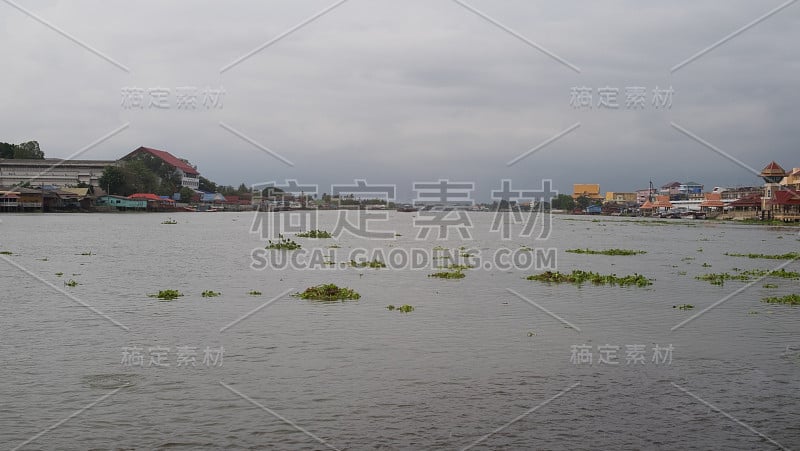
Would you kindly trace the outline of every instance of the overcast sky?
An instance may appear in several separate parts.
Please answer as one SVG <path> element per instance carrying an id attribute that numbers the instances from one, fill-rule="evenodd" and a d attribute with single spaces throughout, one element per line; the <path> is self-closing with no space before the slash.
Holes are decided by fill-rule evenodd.
<path id="1" fill-rule="evenodd" d="M 680 132 L 678 126 L 756 170 L 774 159 L 786 168 L 800 166 L 800 4 L 791 4 L 678 69 L 670 69 L 782 5 L 781 1 L 701 0 L 661 2 L 621 1 L 465 1 L 485 18 L 451 0 L 349 0 L 247 58 L 241 58 L 334 4 L 333 0 L 79 2 L 13 0 L 19 6 L 92 49 L 85 48 L 7 3 L 0 1 L 0 79 L 3 89 L 0 105 L 0 142 L 38 141 L 48 157 L 67 157 L 116 130 L 115 134 L 76 158 L 115 159 L 142 145 L 166 150 L 197 165 L 202 174 L 218 183 L 235 184 L 291 179 L 320 185 L 320 192 L 329 192 L 331 183 L 352 184 L 357 177 L 370 183 L 397 184 L 400 200 L 412 199 L 412 181 L 476 181 L 475 199 L 483 200 L 508 177 L 520 188 L 532 188 L 548 177 L 561 192 L 571 192 L 573 183 L 600 183 L 602 191 L 629 191 L 673 181 L 700 181 L 709 190 L 715 186 L 756 184 L 760 181 L 746 169 Z M 196 110 L 177 109 L 178 87 L 197 87 L 201 92 Z M 127 108 L 122 104 L 124 88 L 144 88 L 145 108 Z M 647 87 L 644 109 L 625 108 L 628 87 Z M 571 106 L 571 89 L 592 88 L 593 109 Z M 598 108 L 598 88 L 618 88 L 618 108 Z M 672 108 L 658 108 L 651 103 L 653 88 L 673 88 Z M 169 108 L 149 107 L 149 88 L 169 88 Z M 220 105 L 207 109 L 202 105 L 202 89 L 225 89 Z M 509 161 L 561 134 L 559 138 L 509 167 Z M 267 148 L 294 165 L 290 166 L 258 147 Z M 518 32 L 517 38 L 497 24 Z"/>

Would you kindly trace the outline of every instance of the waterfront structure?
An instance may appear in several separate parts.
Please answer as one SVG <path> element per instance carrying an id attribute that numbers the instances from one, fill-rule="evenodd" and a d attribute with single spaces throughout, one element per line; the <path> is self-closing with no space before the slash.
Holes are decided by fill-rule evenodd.
<path id="1" fill-rule="evenodd" d="M 786 221 L 800 221 L 800 193 L 793 190 L 780 190 L 773 192 L 772 198 L 768 199 L 766 203 L 769 208 L 769 217 L 777 220 Z"/>
<path id="2" fill-rule="evenodd" d="M 181 186 L 190 188 L 195 190 L 199 189 L 199 181 L 200 173 L 192 166 L 185 161 L 178 158 L 168 152 L 161 150 L 145 147 L 139 147 L 120 159 L 124 161 L 131 160 L 141 156 L 149 157 L 153 157 L 161 161 L 165 164 L 174 169 L 181 179 Z"/>
<path id="3" fill-rule="evenodd" d="M 773 161 L 761 171 L 760 175 L 764 181 L 764 193 L 762 199 L 762 215 L 766 215 L 770 219 L 773 212 L 771 201 L 774 197 L 774 193 L 781 190 L 780 182 L 787 176 L 786 171 L 774 161 Z"/>
<path id="4" fill-rule="evenodd" d="M 97 198 L 96 203 L 98 207 L 112 208 L 119 211 L 136 210 L 146 210 L 147 206 L 147 199 L 132 199 L 124 196 L 108 195 L 104 195 Z"/>
<path id="5" fill-rule="evenodd" d="M 708 212 L 721 212 L 725 206 L 725 203 L 721 199 L 721 193 L 715 193 L 705 193 L 704 197 L 705 197 L 704 201 L 700 205 L 700 210 Z"/>
<path id="6" fill-rule="evenodd" d="M 740 198 L 728 204 L 730 210 L 724 215 L 724 219 L 757 219 L 760 214 L 762 205 L 761 194 L 759 193 Z"/>
<path id="7" fill-rule="evenodd" d="M 116 165 L 117 161 L 109 160 L 68 160 L 53 158 L 45 159 L 0 159 L 0 186 L 16 186 L 25 184 L 29 186 L 57 188 L 73 187 L 83 184 L 96 186 L 105 168 Z"/>
<path id="8" fill-rule="evenodd" d="M 580 197 L 586 197 L 593 200 L 603 200 L 603 198 L 600 194 L 600 184 L 573 184 L 573 193 L 572 195 L 573 199 L 577 199 Z"/>

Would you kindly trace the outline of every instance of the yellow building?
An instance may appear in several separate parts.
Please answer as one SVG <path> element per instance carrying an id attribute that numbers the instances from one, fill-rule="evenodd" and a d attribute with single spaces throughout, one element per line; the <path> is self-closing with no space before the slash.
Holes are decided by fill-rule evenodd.
<path id="1" fill-rule="evenodd" d="M 780 183 L 781 185 L 786 186 L 790 188 L 796 189 L 800 188 L 800 168 L 794 168 L 790 170 Z"/>
<path id="2" fill-rule="evenodd" d="M 574 184 L 572 197 L 576 199 L 582 196 L 587 197 L 591 199 L 602 200 L 603 198 L 600 194 L 600 184 Z"/>
<path id="3" fill-rule="evenodd" d="M 637 202 L 637 193 L 633 192 L 634 193 L 622 192 L 605 192 L 605 202 Z"/>

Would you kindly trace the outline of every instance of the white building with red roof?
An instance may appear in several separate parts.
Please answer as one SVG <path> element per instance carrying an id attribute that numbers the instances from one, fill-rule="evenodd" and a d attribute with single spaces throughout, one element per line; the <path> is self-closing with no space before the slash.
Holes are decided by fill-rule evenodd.
<path id="1" fill-rule="evenodd" d="M 120 159 L 123 160 L 129 160 L 137 156 L 144 155 L 148 155 L 159 159 L 167 165 L 175 169 L 181 178 L 181 186 L 188 187 L 192 189 L 199 189 L 199 180 L 200 174 L 195 167 L 192 166 L 185 161 L 176 157 L 170 153 L 166 151 L 141 146 Z"/>

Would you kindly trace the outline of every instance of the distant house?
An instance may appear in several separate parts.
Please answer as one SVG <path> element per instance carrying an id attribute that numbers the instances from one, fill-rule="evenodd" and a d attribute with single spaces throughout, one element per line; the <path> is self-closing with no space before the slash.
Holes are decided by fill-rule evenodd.
<path id="1" fill-rule="evenodd" d="M 676 181 L 664 185 L 659 188 L 658 194 L 663 195 L 669 196 L 670 198 L 674 198 L 674 196 L 679 196 L 680 192 L 681 183 Z"/>
<path id="2" fill-rule="evenodd" d="M 193 167 L 184 161 L 165 151 L 146 147 L 140 147 L 120 159 L 123 160 L 131 160 L 138 156 L 145 155 L 155 157 L 174 169 L 181 176 L 181 186 L 197 189 L 199 188 L 199 181 L 200 173 Z"/>
<path id="3" fill-rule="evenodd" d="M 636 191 L 636 200 L 637 204 L 643 204 L 647 201 L 653 196 L 657 195 L 657 190 L 654 188 L 647 188 L 645 189 L 641 189 Z"/>

